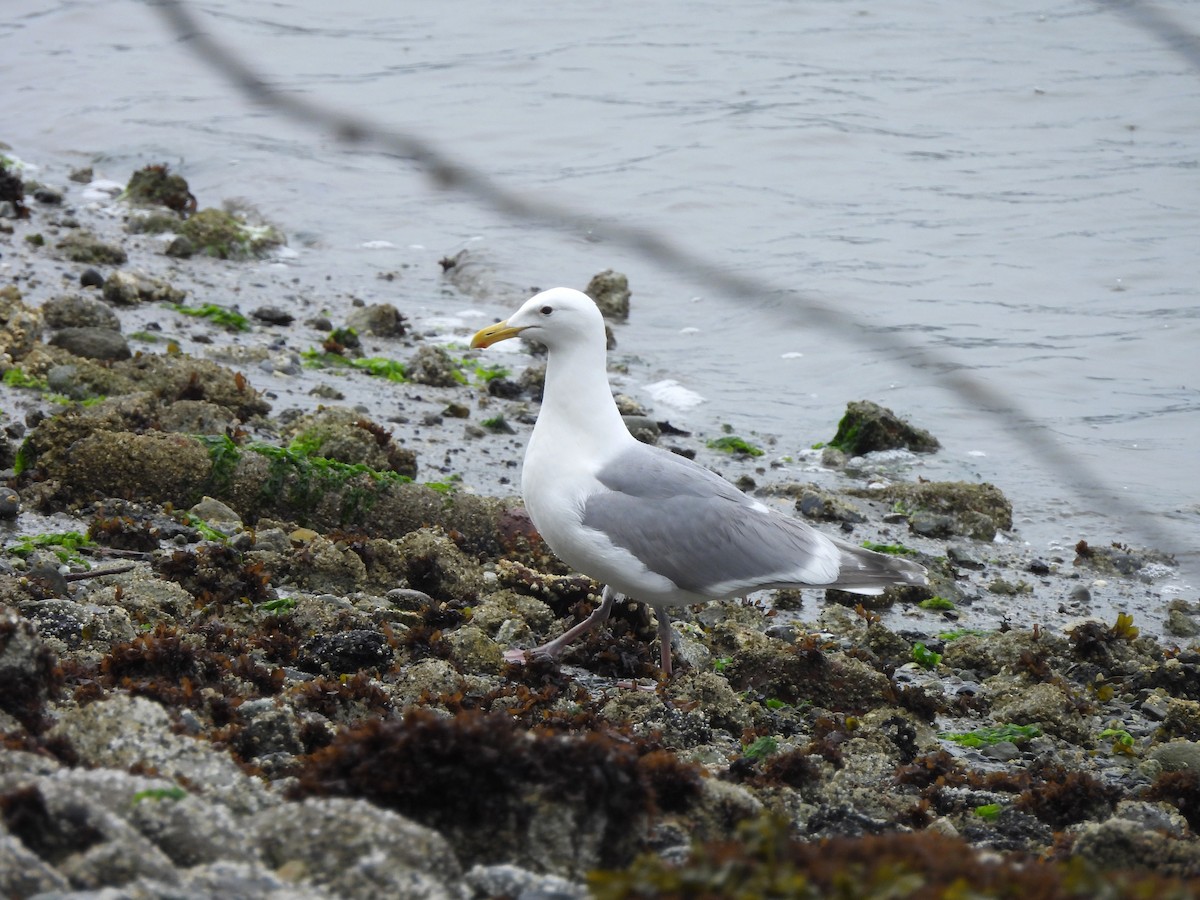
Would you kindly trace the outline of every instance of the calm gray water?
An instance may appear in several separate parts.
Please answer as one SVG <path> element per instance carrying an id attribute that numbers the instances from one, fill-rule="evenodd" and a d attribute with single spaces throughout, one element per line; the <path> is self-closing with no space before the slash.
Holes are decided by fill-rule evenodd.
<path id="1" fill-rule="evenodd" d="M 246 103 L 170 34 L 152 7 L 130 0 L 5 0 L 0 32 L 4 139 L 25 159 L 76 159 L 119 181 L 145 162 L 168 162 L 185 174 L 204 206 L 244 196 L 290 233 L 297 268 L 331 276 L 331 304 L 350 295 L 396 303 L 412 313 L 462 313 L 470 304 L 443 291 L 436 259 L 467 246 L 486 260 L 499 284 L 582 287 L 594 272 L 610 267 L 628 273 L 634 290 L 635 316 L 619 332 L 621 351 L 643 361 L 640 382 L 674 379 L 707 399 L 693 410 L 655 409 L 681 426 L 728 422 L 739 434 L 777 435 L 780 455 L 828 437 L 848 399 L 874 398 L 933 431 L 946 446 L 930 476 L 990 479 L 1015 500 L 1020 535 L 1037 549 L 1118 539 L 1164 546 L 1189 564 L 1175 585 L 1194 598 L 1200 511 L 1200 73 L 1131 23 L 1084 0 L 879 4 L 838 0 L 543 4 L 478 2 L 407 4 L 383 0 L 207 0 L 196 7 L 209 27 L 287 89 L 417 132 L 508 185 L 574 204 L 598 217 L 655 227 L 711 262 L 819 297 L 877 329 L 906 333 L 1012 397 L 1103 483 L 1103 491 L 1082 495 L 1041 461 L 1016 428 L 945 389 L 945 367 L 913 368 L 901 357 L 804 324 L 777 290 L 735 298 L 618 246 L 503 219 L 465 197 L 440 193 L 403 161 L 359 151 Z M 1200 30 L 1200 2 L 1165 4 L 1191 30 Z M 474 325 L 505 314 L 508 308 L 481 301 Z M 1142 519 L 1114 506 L 1114 495 L 1148 512 Z M 378 280 L 382 271 L 403 271 L 396 283 Z"/>

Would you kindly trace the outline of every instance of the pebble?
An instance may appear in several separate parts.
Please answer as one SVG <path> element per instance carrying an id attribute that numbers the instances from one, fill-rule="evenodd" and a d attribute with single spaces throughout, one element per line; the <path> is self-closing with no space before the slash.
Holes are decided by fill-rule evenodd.
<path id="1" fill-rule="evenodd" d="M 946 547 L 947 557 L 957 565 L 964 568 L 979 570 L 983 569 L 985 565 L 969 548 L 961 545 L 950 545 Z"/>
<path id="2" fill-rule="evenodd" d="M 104 284 L 104 279 L 101 273 L 95 269 L 89 267 L 82 272 L 80 276 L 80 284 L 84 287 L 90 287 L 103 288 Z"/>
<path id="3" fill-rule="evenodd" d="M 0 488 L 0 519 L 14 519 L 19 514 L 21 504 L 19 495 L 16 491 L 9 488 Z"/>
<path id="4" fill-rule="evenodd" d="M 295 316 L 278 306 L 263 306 L 257 308 L 251 312 L 251 316 L 260 321 L 275 325 L 286 326 L 292 324 Z"/>
<path id="5" fill-rule="evenodd" d="M 46 187 L 39 187 L 33 192 L 33 196 L 38 202 L 50 205 L 58 205 L 62 203 L 63 199 L 63 194 L 56 190 Z"/>

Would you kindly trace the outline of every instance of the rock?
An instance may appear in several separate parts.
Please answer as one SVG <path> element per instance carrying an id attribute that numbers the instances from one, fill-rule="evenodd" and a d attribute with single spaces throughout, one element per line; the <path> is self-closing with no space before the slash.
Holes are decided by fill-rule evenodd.
<path id="1" fill-rule="evenodd" d="M 322 672 L 337 677 L 347 673 L 362 671 L 379 671 L 387 668 L 392 662 L 394 653 L 388 645 L 386 637 L 378 631 L 353 629 L 330 635 L 318 634 L 302 648 L 298 664 L 302 669 L 316 673 Z"/>
<path id="2" fill-rule="evenodd" d="M 413 382 L 439 387 L 453 387 L 463 383 L 463 376 L 459 367 L 443 348 L 429 345 L 421 347 L 406 365 L 406 376 Z"/>
<path id="3" fill-rule="evenodd" d="M 102 328 L 117 332 L 121 330 L 120 320 L 110 307 L 97 300 L 77 294 L 69 294 L 52 297 L 42 305 L 42 315 L 47 326 L 53 329 L 80 328 L 89 327 Z"/>
<path id="4" fill-rule="evenodd" d="M 0 606 L 0 710 L 9 714 L 31 731 L 40 728 L 45 703 L 51 691 L 56 689 L 59 679 L 53 674 L 57 661 L 46 646 L 36 628 L 10 608 Z"/>
<path id="5" fill-rule="evenodd" d="M 1189 740 L 1176 740 L 1163 744 L 1159 744 L 1152 748 L 1148 754 L 1149 758 L 1158 761 L 1166 771 L 1177 771 L 1188 770 L 1200 773 L 1200 742 Z"/>
<path id="6" fill-rule="evenodd" d="M 361 334 L 365 333 L 383 337 L 399 337 L 406 334 L 406 321 L 400 312 L 391 304 L 379 303 L 352 310 L 346 318 L 346 324 Z"/>
<path id="7" fill-rule="evenodd" d="M 956 533 L 956 524 L 953 517 L 946 515 L 933 514 L 926 512 L 918 512 L 911 516 L 908 523 L 911 531 L 916 534 L 926 537 L 938 539 L 950 537 Z"/>
<path id="8" fill-rule="evenodd" d="M 243 212 L 235 213 L 224 210 L 205 208 L 190 216 L 179 228 L 180 236 L 191 240 L 195 252 L 221 259 L 244 260 L 266 257 L 275 248 L 285 244 L 284 236 L 270 225 L 250 223 Z"/>
<path id="9" fill-rule="evenodd" d="M 46 186 L 40 186 L 34 190 L 32 196 L 39 202 L 48 205 L 61 205 L 63 201 L 63 192 Z"/>
<path id="10" fill-rule="evenodd" d="M 69 180 L 75 183 L 86 184 L 90 183 L 94 177 L 94 171 L 92 166 L 83 166 L 71 170 L 68 176 Z"/>
<path id="11" fill-rule="evenodd" d="M 127 255 L 124 249 L 117 245 L 104 242 L 88 231 L 82 229 L 61 239 L 56 247 L 64 257 L 72 261 L 85 264 L 122 265 L 127 261 Z"/>
<path id="12" fill-rule="evenodd" d="M 902 421 L 892 411 L 873 402 L 864 400 L 849 403 L 834 437 L 829 441 L 829 445 L 851 456 L 860 456 L 870 452 L 895 449 L 907 449 L 914 452 L 933 452 L 940 447 L 939 442 L 928 432 Z"/>
<path id="13" fill-rule="evenodd" d="M 274 325 L 286 326 L 292 324 L 295 316 L 280 307 L 274 306 L 263 306 L 257 308 L 251 312 L 251 316 L 256 319 L 263 322 Z"/>
<path id="14" fill-rule="evenodd" d="M 106 301 L 118 306 L 134 306 L 140 302 L 153 303 L 163 302 L 178 303 L 185 299 L 187 292 L 174 287 L 164 280 L 151 277 L 141 273 L 119 271 L 112 274 L 106 281 L 103 288 L 103 296 Z"/>
<path id="15" fill-rule="evenodd" d="M 245 823 L 246 834 L 261 851 L 269 866 L 278 871 L 293 869 L 340 897 L 393 898 L 397 900 L 449 900 L 456 895 L 451 888 L 462 878 L 461 867 L 450 844 L 440 834 L 398 814 L 360 800 L 327 797 L 289 805 L 285 816 L 271 810 Z"/>
<path id="16" fill-rule="evenodd" d="M 16 518 L 20 511 L 21 506 L 20 495 L 14 490 L 7 487 L 0 487 L 0 519 L 12 519 Z"/>
<path id="17" fill-rule="evenodd" d="M 949 545 L 946 549 L 947 557 L 957 566 L 964 568 L 975 570 L 981 570 L 985 567 L 985 563 L 981 560 L 972 552 L 970 548 L 960 545 Z"/>
<path id="18" fill-rule="evenodd" d="M 1174 607 L 1168 610 L 1165 626 L 1167 633 L 1177 637 L 1194 637 L 1200 633 L 1200 627 L 1193 618 L 1180 609 Z"/>
<path id="19" fill-rule="evenodd" d="M 101 273 L 94 268 L 88 267 L 80 274 L 80 284 L 84 287 L 91 287 L 102 288 L 104 283 L 104 279 Z"/>
<path id="20" fill-rule="evenodd" d="M 341 407 L 327 407 L 293 421 L 283 433 L 296 446 L 303 447 L 306 455 L 328 459 L 353 465 L 361 464 L 380 471 L 390 471 L 415 479 L 417 472 L 417 461 L 415 452 L 396 443 L 391 433 L 354 410 Z"/>
<path id="21" fill-rule="evenodd" d="M 877 488 L 850 489 L 848 493 L 897 505 L 909 515 L 910 521 L 919 515 L 948 517 L 950 521 L 930 519 L 941 527 L 949 528 L 951 533 L 985 541 L 992 541 L 998 531 L 1012 529 L 1012 505 L 997 487 L 987 483 L 979 484 L 964 482 L 921 482 L 917 483 L 899 483 Z"/>
<path id="22" fill-rule="evenodd" d="M 22 898 L 45 895 L 50 897 L 67 896 L 71 886 L 67 878 L 27 848 L 18 837 L 0 830 L 0 897 Z"/>
<path id="23" fill-rule="evenodd" d="M 205 741 L 199 741 L 173 733 L 169 716 L 162 706 L 146 698 L 113 693 L 106 698 L 83 707 L 62 709 L 50 734 L 69 743 L 83 765 L 127 769 L 133 766 L 157 772 L 161 777 L 203 787 L 204 795 L 227 806 L 236 814 L 254 813 L 272 804 L 261 782 L 244 774 L 227 754 Z"/>
<path id="24" fill-rule="evenodd" d="M 7 285 L 0 289 L 0 363 L 17 361 L 23 358 L 39 344 L 41 338 L 42 326 L 40 311 L 24 304 L 20 291 L 13 285 Z"/>
<path id="25" fill-rule="evenodd" d="M 189 259 L 197 253 L 197 247 L 194 241 L 186 235 L 178 235 L 168 244 L 164 251 L 165 255 L 169 257 L 181 259 Z"/>
<path id="26" fill-rule="evenodd" d="M 188 511 L 198 517 L 211 527 L 229 536 L 234 534 L 243 529 L 242 520 L 234 510 L 224 503 L 206 495 Z"/>
<path id="27" fill-rule="evenodd" d="M 814 485 L 809 485 L 802 488 L 800 495 L 796 501 L 796 509 L 807 518 L 824 521 L 843 522 L 853 524 L 864 522 L 866 516 L 839 497 Z"/>
<path id="28" fill-rule="evenodd" d="M 520 900 L 586 900 L 590 895 L 586 885 L 553 875 L 539 874 L 511 864 L 489 865 L 475 865 L 465 876 L 466 883 L 475 893 L 477 897 L 505 897 Z"/>
<path id="29" fill-rule="evenodd" d="M 67 350 L 73 354 L 87 359 L 110 360 L 129 359 L 132 355 L 127 341 L 120 333 L 107 328 L 93 327 L 74 327 L 57 330 L 50 338 L 49 343 Z"/>
<path id="30" fill-rule="evenodd" d="M 196 209 L 196 199 L 191 193 L 187 182 L 181 175 L 170 173 L 168 165 L 148 165 L 133 173 L 122 197 L 133 204 L 152 206 L 164 206 L 178 212 L 188 212 Z"/>
<path id="31" fill-rule="evenodd" d="M 584 292 L 595 301 L 604 316 L 621 321 L 627 320 L 630 310 L 630 293 L 627 276 L 609 269 L 593 276 Z"/>

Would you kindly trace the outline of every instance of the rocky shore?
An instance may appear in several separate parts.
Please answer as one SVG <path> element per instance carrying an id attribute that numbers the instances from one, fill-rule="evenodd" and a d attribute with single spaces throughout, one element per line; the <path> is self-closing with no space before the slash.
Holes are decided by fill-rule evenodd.
<path id="1" fill-rule="evenodd" d="M 704 462 L 744 489 L 848 538 L 921 561 L 932 583 L 867 599 L 837 592 L 779 592 L 679 611 L 675 675 L 660 677 L 652 616 L 630 603 L 558 663 L 506 664 L 503 650 L 543 642 L 589 613 L 599 586 L 563 567 L 539 540 L 515 496 L 520 460 L 541 390 L 538 357 L 523 353 L 513 370 L 465 350 L 464 336 L 409 318 L 397 304 L 348 301 L 288 266 L 283 233 L 245 208 L 211 209 L 175 172 L 153 166 L 115 182 L 49 164 L 35 171 L 0 151 L 0 896 L 19 898 L 948 897 L 1192 897 L 1200 886 L 1200 675 L 1195 597 L 1164 597 L 1158 586 L 1174 569 L 1167 555 L 1118 543 L 1040 555 L 1019 543 L 1003 486 L 925 480 L 921 460 L 938 453 L 937 439 L 870 402 L 852 403 L 820 448 L 785 452 L 756 436 L 680 433 L 628 396 L 621 399 L 634 433 Z M 468 256 L 443 259 L 443 291 L 466 306 L 482 289 Z M 625 279 L 605 271 L 588 288 L 612 301 L 614 322 L 630 314 Z"/>

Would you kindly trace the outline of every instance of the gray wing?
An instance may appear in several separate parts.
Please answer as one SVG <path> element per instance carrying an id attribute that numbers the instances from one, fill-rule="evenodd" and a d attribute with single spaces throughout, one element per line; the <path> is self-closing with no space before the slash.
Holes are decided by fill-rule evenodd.
<path id="1" fill-rule="evenodd" d="M 739 592 L 780 584 L 827 584 L 837 580 L 842 552 L 836 543 L 795 519 L 764 511 L 762 507 L 717 475 L 686 459 L 657 448 L 637 444 L 596 474 L 606 490 L 587 499 L 582 521 L 585 526 L 600 530 L 614 543 L 632 553 L 651 570 L 666 577 L 685 590 L 708 596 L 714 586 L 736 584 Z"/>

